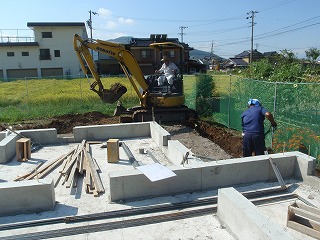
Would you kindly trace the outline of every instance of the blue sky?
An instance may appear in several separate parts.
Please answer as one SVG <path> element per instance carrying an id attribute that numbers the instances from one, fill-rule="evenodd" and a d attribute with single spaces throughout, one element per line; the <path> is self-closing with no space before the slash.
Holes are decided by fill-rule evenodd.
<path id="1" fill-rule="evenodd" d="M 92 16 L 93 26 L 93 38 L 105 40 L 123 36 L 129 36 L 146 38 L 153 34 L 166 34 L 171 38 L 181 38 L 181 27 L 183 27 L 183 41 L 194 48 L 215 53 L 221 57 L 228 58 L 251 48 L 251 19 L 245 19 L 249 16 L 247 12 L 257 11 L 254 18 L 254 48 L 261 52 L 276 51 L 287 49 L 292 51 L 299 57 L 305 57 L 305 51 L 311 47 L 320 48 L 320 0 L 270 0 L 266 1 L 258 0 L 231 0 L 227 1 L 209 0 L 179 0 L 175 1 L 125 0 L 26 0 L 1 1 L 0 28 L 1 37 L 16 35 L 17 31 L 12 29 L 27 29 L 27 22 L 86 22 L 89 18 L 89 10 L 99 13 Z M 19 36 L 32 35 L 32 31 L 18 30 Z"/>

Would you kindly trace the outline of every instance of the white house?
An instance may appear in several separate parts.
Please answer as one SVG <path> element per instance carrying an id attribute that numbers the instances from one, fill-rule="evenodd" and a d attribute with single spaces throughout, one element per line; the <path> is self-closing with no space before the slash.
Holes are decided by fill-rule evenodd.
<path id="1" fill-rule="evenodd" d="M 75 75 L 79 74 L 80 67 L 79 62 L 73 47 L 73 37 L 75 33 L 87 39 L 87 34 L 85 24 L 80 22 L 30 22 L 26 25 L 33 30 L 34 36 L 34 42 L 24 42 L 16 41 L 0 42 L 0 79 L 4 79 L 32 77 L 39 78 L 59 76 L 60 77 L 66 77 L 70 75 Z"/>

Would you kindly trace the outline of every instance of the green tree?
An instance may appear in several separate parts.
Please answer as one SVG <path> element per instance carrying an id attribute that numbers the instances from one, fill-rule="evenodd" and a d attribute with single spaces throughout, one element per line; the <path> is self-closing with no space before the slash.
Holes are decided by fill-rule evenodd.
<path id="1" fill-rule="evenodd" d="M 320 50 L 314 47 L 311 47 L 311 48 L 305 51 L 307 60 L 312 64 L 313 68 L 314 70 L 315 68 L 315 66 L 316 62 L 320 55 Z"/>

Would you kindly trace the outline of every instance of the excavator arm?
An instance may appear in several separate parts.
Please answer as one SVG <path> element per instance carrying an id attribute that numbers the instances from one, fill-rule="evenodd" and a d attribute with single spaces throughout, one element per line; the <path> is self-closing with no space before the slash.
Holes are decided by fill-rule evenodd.
<path id="1" fill-rule="evenodd" d="M 83 71 L 87 76 L 88 72 L 87 66 L 88 67 L 94 79 L 90 89 L 98 94 L 101 99 L 105 102 L 109 103 L 113 103 L 117 101 L 127 90 L 124 86 L 119 83 L 112 85 L 110 89 L 105 89 L 97 72 L 96 69 L 93 58 L 89 50 L 89 49 L 106 54 L 118 60 L 118 61 L 124 72 L 126 76 L 129 80 L 135 91 L 140 100 L 141 106 L 146 106 L 147 104 L 148 85 L 140 68 L 137 62 L 132 53 L 125 49 L 123 45 L 105 41 L 99 40 L 91 41 L 82 39 L 79 35 L 75 34 L 74 37 L 74 49 L 79 59 L 80 64 Z M 143 91 L 143 93 L 140 93 L 139 86 Z"/>

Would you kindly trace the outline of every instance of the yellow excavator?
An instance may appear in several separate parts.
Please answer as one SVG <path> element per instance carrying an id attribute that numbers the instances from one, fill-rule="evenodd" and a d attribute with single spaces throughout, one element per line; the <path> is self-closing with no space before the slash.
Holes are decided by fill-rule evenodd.
<path id="1" fill-rule="evenodd" d="M 183 75 L 181 70 L 173 82 L 173 86 L 166 84 L 159 86 L 157 81 L 159 74 L 151 75 L 145 78 L 137 61 L 132 53 L 124 45 L 106 41 L 98 40 L 84 39 L 75 33 L 74 38 L 74 49 L 79 59 L 82 70 L 88 77 L 88 73 L 91 73 L 94 79 L 90 86 L 91 90 L 97 93 L 102 101 L 108 103 L 114 103 L 118 100 L 114 115 L 123 115 L 130 116 L 134 122 L 149 121 L 153 120 L 157 121 L 168 122 L 185 121 L 191 118 L 197 118 L 197 114 L 195 110 L 191 109 L 184 105 L 185 101 L 185 96 L 183 93 Z M 124 73 L 134 89 L 140 101 L 140 106 L 129 108 L 124 108 L 119 100 L 122 95 L 126 93 L 127 88 L 119 83 L 112 84 L 110 89 L 105 89 L 96 70 L 96 67 L 90 50 L 96 51 L 107 55 L 116 59 L 120 65 Z M 153 43 L 149 46 L 160 51 L 179 49 L 181 56 L 181 51 L 183 50 L 183 46 L 179 44 L 170 42 L 163 42 L 159 43 Z"/>

